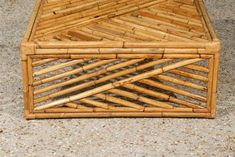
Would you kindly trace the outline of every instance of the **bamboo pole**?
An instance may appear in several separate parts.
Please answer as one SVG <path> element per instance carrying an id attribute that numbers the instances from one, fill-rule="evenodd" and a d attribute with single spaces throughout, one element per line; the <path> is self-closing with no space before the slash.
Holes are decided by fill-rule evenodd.
<path id="1" fill-rule="evenodd" d="M 124 106 L 133 108 L 137 109 L 141 111 L 144 111 L 144 107 L 135 103 L 125 100 L 111 96 L 110 96 L 106 94 L 96 94 L 95 96 L 103 100 L 112 102 L 118 104 L 120 104 Z"/>
<path id="2" fill-rule="evenodd" d="M 218 82 L 218 72 L 220 57 L 220 53 L 216 53 L 214 56 L 213 71 L 213 80 L 211 100 L 211 118 L 215 118 L 216 114 L 216 104 L 217 92 L 218 88 L 217 90 Z"/>
<path id="3" fill-rule="evenodd" d="M 208 82 L 208 78 L 200 75 L 190 73 L 185 71 L 174 69 L 169 72 L 171 73 L 182 76 L 194 79 L 199 80 L 206 82 Z"/>
<path id="4" fill-rule="evenodd" d="M 79 104 L 71 102 L 72 103 L 68 103 L 64 105 L 70 108 L 79 109 L 87 109 L 87 110 L 92 108 L 87 107 L 84 105 Z M 93 110 L 94 109 L 90 110 L 93 111 Z"/>
<path id="5" fill-rule="evenodd" d="M 29 96 L 29 88 L 28 84 L 29 84 L 28 80 L 29 82 L 28 77 L 28 64 L 26 60 L 25 61 L 21 61 L 22 65 L 23 82 L 23 88 L 24 104 L 24 112 L 25 110 L 24 115 L 26 116 L 29 112 L 30 110 L 29 103 L 30 105 L 29 101 L 30 97 Z"/>
<path id="6" fill-rule="evenodd" d="M 97 107 L 109 110 L 114 110 L 116 107 L 110 105 L 106 103 L 93 100 L 88 98 L 84 98 L 84 99 L 79 100 L 84 103 L 90 104 Z"/>
<path id="7" fill-rule="evenodd" d="M 172 41 L 168 42 L 144 41 L 139 42 L 135 41 L 129 41 L 125 42 L 121 41 L 82 41 L 58 42 L 53 42 L 47 41 L 49 42 L 41 41 L 37 41 L 36 44 L 38 49 L 61 49 L 65 48 L 69 49 L 74 48 L 174 48 L 197 48 L 195 49 L 202 48 L 206 48 L 206 46 L 210 43 L 208 42 L 176 42 Z"/>
<path id="8" fill-rule="evenodd" d="M 111 90 L 110 91 L 110 92 L 126 97 L 136 100 L 149 104 L 153 106 L 165 108 L 173 108 L 173 106 L 169 105 L 169 104 L 154 100 L 146 97 L 140 96 L 136 94 L 132 93 L 122 90 L 117 89 L 113 89 Z"/>
<path id="9" fill-rule="evenodd" d="M 133 84 L 126 84 L 124 85 L 123 86 L 123 87 L 136 91 L 146 94 L 150 96 L 156 97 L 157 99 L 161 99 L 167 101 L 175 103 L 188 107 L 195 108 L 199 109 L 202 108 L 202 107 L 196 104 L 194 104 L 190 102 L 185 101 L 177 98 L 175 98 L 164 93 L 162 93 L 155 91 L 144 88 Z"/>
<path id="10" fill-rule="evenodd" d="M 34 76 L 36 76 L 52 72 L 53 71 L 54 71 L 65 68 L 67 67 L 76 65 L 80 63 L 84 62 L 84 60 L 71 60 L 73 61 L 64 62 L 66 63 L 61 63 L 48 67 L 45 68 L 34 72 L 33 75 Z"/>
<path id="11" fill-rule="evenodd" d="M 37 17 L 39 9 L 40 7 L 41 9 L 42 2 L 45 0 L 37 0 L 35 6 L 31 17 L 28 25 L 24 35 L 22 43 L 23 42 L 24 42 L 28 41 L 31 35 L 31 30 L 32 32 L 33 27 L 35 27 L 35 21 Z"/>
<path id="12" fill-rule="evenodd" d="M 44 59 L 33 62 L 32 65 L 34 67 L 43 65 L 54 61 L 59 60 L 55 58 L 50 58 L 48 59 Z"/>
<path id="13" fill-rule="evenodd" d="M 58 108 L 52 108 L 38 111 L 34 111 L 34 113 L 101 113 L 108 112 L 106 113 L 111 112 L 109 113 L 114 112 L 123 112 L 121 113 L 130 112 L 139 112 L 139 110 L 137 109 L 132 108 L 128 107 L 116 107 L 113 109 L 112 110 L 100 108 L 99 107 L 89 108 L 91 107 L 87 108 L 73 108 L 62 107 Z M 176 112 L 178 110 L 177 108 Z M 163 109 L 162 111 L 164 111 Z M 183 111 L 182 109 L 181 111 Z M 174 113 L 174 110 L 173 111 Z"/>
<path id="14" fill-rule="evenodd" d="M 74 117 L 80 118 L 95 117 L 99 118 L 104 117 L 147 117 L 168 117 L 183 118 L 181 117 L 196 118 L 210 118 L 210 114 L 208 113 L 191 113 L 179 112 L 175 113 L 169 112 L 130 112 L 103 112 L 97 113 L 98 112 L 94 113 L 36 113 L 33 115 L 28 115 L 27 119 L 39 119 L 58 118 L 76 118 Z"/>
<path id="15" fill-rule="evenodd" d="M 211 101 L 212 95 L 213 79 L 213 74 L 214 62 L 213 64 L 214 60 L 214 56 L 210 56 L 212 57 L 208 60 L 208 67 L 209 71 L 208 76 L 208 80 L 207 89 L 208 87 L 207 95 L 208 101 L 207 99 L 207 104 L 206 106 L 209 111 L 211 111 Z"/>
<path id="16" fill-rule="evenodd" d="M 206 73 L 209 73 L 209 69 L 205 67 L 198 65 L 194 65 L 193 64 L 185 66 L 186 68 L 198 71 Z"/>
<path id="17" fill-rule="evenodd" d="M 203 17 L 206 23 L 207 27 L 209 30 L 210 34 L 212 38 L 212 40 L 213 40 L 217 41 L 218 39 L 217 34 L 216 36 L 215 30 L 212 24 L 212 21 L 211 21 L 209 16 L 206 10 L 205 6 L 203 2 L 203 0 L 198 0 L 199 2 L 199 6 L 203 15 L 202 17 Z"/>
<path id="18" fill-rule="evenodd" d="M 194 99 L 205 102 L 207 99 L 204 97 L 200 95 L 194 94 L 190 92 L 188 92 L 184 90 L 180 89 L 167 85 L 165 85 L 159 82 L 154 81 L 147 79 L 142 79 L 144 80 L 140 80 L 139 82 L 149 85 L 159 88 L 166 90 L 168 90 L 178 94 L 193 98 Z"/>
<path id="19" fill-rule="evenodd" d="M 35 34 L 37 33 L 37 29 L 41 14 L 42 14 L 42 10 L 43 4 L 44 4 L 46 0 L 42 0 L 38 3 L 40 3 L 40 6 L 38 6 L 37 10 L 33 10 L 38 13 L 35 13 L 35 19 L 33 23 L 33 26 L 31 27 L 29 39 L 27 40 L 31 41 L 34 40 Z M 33 17 L 32 19 L 34 19 Z"/>
<path id="20" fill-rule="evenodd" d="M 125 107 L 116 107 L 112 110 L 110 110 L 99 108 L 73 108 L 61 107 L 59 108 L 54 108 L 37 111 L 34 112 L 37 113 L 81 113 L 88 112 L 86 113 L 103 112 L 124 112 L 122 113 L 129 112 L 137 112 L 142 113 L 137 109 Z M 158 112 L 168 112 L 175 113 L 180 112 L 193 113 L 191 112 L 200 113 L 208 113 L 208 110 L 202 109 L 198 109 L 193 111 L 193 109 L 189 108 L 180 108 L 180 107 L 169 109 L 153 107 L 145 107 L 145 113 Z"/>
<path id="21" fill-rule="evenodd" d="M 32 113 L 34 109 L 34 105 L 33 100 L 34 102 L 34 97 L 33 93 L 34 89 L 32 86 L 33 82 L 33 73 L 32 62 L 32 58 L 28 57 L 27 56 L 27 60 L 28 66 L 27 64 L 28 68 L 27 66 L 28 73 L 27 78 L 28 76 L 28 91 L 29 89 L 28 96 L 28 100 L 29 106 L 28 104 L 29 110 L 29 112 Z"/>
<path id="22" fill-rule="evenodd" d="M 207 90 L 207 87 L 202 86 L 191 82 L 182 80 L 172 77 L 165 75 L 158 75 L 154 76 L 154 77 L 160 80 L 162 80 L 174 83 L 185 86 L 196 89 L 201 90 Z"/>

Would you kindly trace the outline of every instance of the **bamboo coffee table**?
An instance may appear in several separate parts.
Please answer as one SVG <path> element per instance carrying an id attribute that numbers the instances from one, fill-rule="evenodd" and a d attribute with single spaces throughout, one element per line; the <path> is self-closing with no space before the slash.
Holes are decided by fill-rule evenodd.
<path id="1" fill-rule="evenodd" d="M 214 118 L 216 114 L 217 77 L 220 51 L 220 43 L 213 28 L 202 0 L 37 0 L 36 7 L 21 45 L 24 87 L 25 115 L 26 119 L 45 118 L 99 117 L 189 117 Z"/>

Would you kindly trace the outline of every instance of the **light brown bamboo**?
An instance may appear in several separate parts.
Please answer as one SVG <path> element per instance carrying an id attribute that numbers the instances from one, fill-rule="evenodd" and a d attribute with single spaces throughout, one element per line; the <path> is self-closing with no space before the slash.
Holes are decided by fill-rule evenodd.
<path id="1" fill-rule="evenodd" d="M 71 55 L 69 54 L 58 54 L 60 55 L 56 54 L 52 54 L 54 55 L 48 54 L 43 55 L 45 54 L 41 55 L 32 55 L 31 58 L 36 59 L 46 59 L 50 58 L 65 59 L 71 59 Z"/>
<path id="2" fill-rule="evenodd" d="M 192 23 L 190 18 L 186 19 L 181 18 L 184 16 L 176 17 L 171 15 L 167 16 L 165 12 L 162 13 L 161 11 L 152 9 L 145 9 L 141 11 L 140 12 L 140 16 L 136 17 L 131 15 L 125 17 L 128 22 L 136 23 L 135 24 L 139 25 L 156 30 L 160 31 L 165 33 L 164 38 L 169 40 L 179 39 L 178 41 L 182 40 L 184 41 L 185 40 L 190 41 L 187 39 L 201 41 L 205 40 L 206 39 L 202 39 L 201 34 L 197 37 L 195 34 L 195 33 L 190 32 L 187 30 L 183 31 L 182 28 L 178 28 L 177 26 L 179 25 L 173 25 L 171 22 L 171 26 L 167 25 L 162 25 L 155 19 L 156 17 L 156 15 L 161 18 L 168 18 L 168 20 L 170 16 L 170 20 L 175 20 L 186 23 Z M 201 26 L 201 21 L 200 21 L 196 23 L 194 22 L 193 24 Z M 145 18 L 149 16 L 149 15 L 153 17 L 155 18 Z M 155 15 L 151 15 L 153 11 Z M 144 14 L 146 16 L 141 16 Z"/>
<path id="3" fill-rule="evenodd" d="M 185 71 L 174 69 L 169 72 L 177 75 L 180 75 L 185 77 L 192 78 L 198 80 L 205 81 L 203 82 L 208 82 L 208 78 L 200 75 L 190 73 Z"/>
<path id="4" fill-rule="evenodd" d="M 99 112 L 101 113 L 98 112 L 94 113 L 36 113 L 32 115 L 29 115 L 25 118 L 30 119 L 39 119 L 58 118 L 73 118 L 77 117 L 80 118 L 95 117 L 99 118 L 104 117 L 171 117 L 180 118 L 184 117 L 193 118 L 210 118 L 210 114 L 208 113 L 195 113 L 179 112 L 173 113 L 175 112 Z"/>
<path id="5" fill-rule="evenodd" d="M 37 32 L 37 27 L 40 20 L 41 14 L 42 16 L 42 12 L 43 4 L 44 4 L 46 0 L 41 0 L 40 5 L 37 11 L 37 17 L 36 15 L 35 19 L 32 29 L 30 30 L 31 34 L 30 33 L 29 41 L 34 40 L 35 39 L 35 35 Z"/>
<path id="6" fill-rule="evenodd" d="M 139 110 L 137 109 L 132 108 L 128 107 L 116 107 L 113 109 L 112 110 L 100 108 L 98 107 L 90 108 L 92 107 L 86 108 L 73 108 L 62 107 L 58 108 L 52 108 L 38 111 L 34 111 L 34 113 L 100 113 L 111 112 L 109 113 L 114 112 L 124 112 L 122 113 L 129 112 L 139 112 Z M 174 110 L 170 110 L 173 111 L 174 113 Z M 161 110 L 164 111 L 164 110 L 165 109 Z M 178 111 L 177 108 L 176 111 Z"/>
<path id="7" fill-rule="evenodd" d="M 213 80 L 211 100 L 211 118 L 215 118 L 216 114 L 216 102 L 217 92 L 218 88 L 217 90 L 218 82 L 218 70 L 220 58 L 220 53 L 216 53 L 214 56 L 213 71 Z"/>
<path id="8" fill-rule="evenodd" d="M 22 43 L 23 42 L 24 42 L 28 41 L 31 35 L 32 30 L 35 26 L 34 23 L 35 25 L 35 20 L 36 20 L 38 13 L 40 7 L 41 9 L 42 3 L 44 0 L 37 0 L 35 6 L 31 17 L 28 25 L 24 35 Z"/>
<path id="9" fill-rule="evenodd" d="M 146 107 L 145 110 L 145 112 L 187 112 L 185 113 L 190 112 L 194 111 L 193 110 L 192 108 L 183 108 L 177 107 L 170 109 L 161 108 L 151 107 Z"/>
<path id="10" fill-rule="evenodd" d="M 79 109 L 89 109 L 91 108 L 84 106 L 86 105 L 82 105 L 77 103 L 70 102 L 72 103 L 68 103 L 64 105 L 70 108 Z M 93 111 L 93 110 L 92 109 L 92 111 Z"/>
<path id="11" fill-rule="evenodd" d="M 28 65 L 27 61 L 21 61 L 22 65 L 22 69 L 23 81 L 23 91 L 24 95 L 23 93 L 24 99 L 24 115 L 27 116 L 25 115 L 29 113 L 29 107 L 30 109 L 29 104 L 30 104 L 29 101 L 30 97 L 29 96 L 29 88 L 28 83 L 29 85 L 28 78 Z"/>
<path id="12" fill-rule="evenodd" d="M 116 107 L 111 110 L 109 110 L 101 108 L 94 108 L 94 112 L 140 112 L 139 109 L 137 109 L 129 107 Z"/>
<path id="13" fill-rule="evenodd" d="M 212 56 L 208 61 L 208 67 L 209 71 L 208 76 L 208 80 L 207 89 L 208 87 L 207 96 L 208 100 L 207 98 L 207 104 L 206 106 L 209 111 L 211 110 L 211 102 L 212 94 L 213 78 L 213 74 L 214 60 L 214 56 Z"/>
<path id="14" fill-rule="evenodd" d="M 192 65 L 188 65 L 184 67 L 194 70 L 200 71 L 205 73 L 209 73 L 209 69 L 205 67 L 199 65 L 195 65 L 191 64 Z"/>
<path id="15" fill-rule="evenodd" d="M 207 87 L 202 86 L 191 82 L 179 79 L 165 75 L 158 75 L 154 76 L 154 77 L 160 80 L 162 80 L 170 82 L 181 85 L 189 87 L 200 90 L 207 90 Z"/>
<path id="16" fill-rule="evenodd" d="M 47 109 L 40 111 L 35 111 L 35 113 L 44 113 L 42 112 L 47 113 L 89 113 L 93 112 L 93 108 L 75 108 L 77 109 L 65 107 L 61 107 L 59 108 L 53 108 Z"/>
<path id="17" fill-rule="evenodd" d="M 53 85 L 40 89 L 36 91 L 35 90 L 35 94 L 37 94 L 51 90 L 58 87 L 63 87 L 61 86 L 67 85 L 81 81 L 87 79 L 103 74 L 107 72 L 109 72 L 126 66 L 134 64 L 142 60 L 131 60 L 129 61 L 123 62 L 118 64 L 107 67 L 91 73 L 85 74 L 73 79 L 66 81 L 63 82 L 58 84 Z M 98 83 L 103 81 L 105 80 L 103 79 L 107 80 L 111 78 L 108 76 L 106 77 L 104 78 L 104 77 L 98 81 L 92 81 L 86 83 L 82 85 L 78 85 L 77 87 L 73 87 L 74 90 L 70 91 L 72 90 L 68 89 L 63 91 L 59 91 L 61 92 L 56 94 L 56 95 L 60 95 L 60 93 L 68 93 L 74 91 L 79 90 L 83 88 L 88 87 L 90 85 L 94 85 L 95 83 L 96 82 Z M 116 77 L 117 75 L 113 76 Z M 120 74 L 119 72 L 118 74 Z"/>
<path id="18" fill-rule="evenodd" d="M 89 91 L 84 92 L 70 97 L 55 101 L 44 105 L 39 107 L 35 108 L 35 110 L 39 110 L 49 108 L 66 103 L 84 98 L 101 92 L 106 91 L 113 88 L 121 86 L 125 84 L 130 83 L 153 76 L 154 75 L 160 74 L 167 71 L 190 64 L 203 60 L 201 59 L 188 59 L 190 60 L 182 61 L 178 62 L 165 67 L 156 69 L 152 71 L 141 74 L 136 76 L 119 81 L 115 82 L 116 83 L 107 84 Z"/>
<path id="19" fill-rule="evenodd" d="M 97 107 L 109 110 L 112 110 L 116 108 L 112 106 L 103 102 L 96 101 L 88 98 L 84 98 L 84 99 L 79 100 L 84 103 L 90 104 Z"/>
<path id="20" fill-rule="evenodd" d="M 124 43 L 122 42 L 124 41 L 79 41 L 61 42 L 53 42 L 47 41 L 49 42 L 41 41 L 39 42 L 37 42 L 37 48 L 42 49 L 54 49 L 56 48 L 61 49 L 67 48 L 65 49 L 72 48 L 122 48 Z"/>
<path id="21" fill-rule="evenodd" d="M 208 39 L 211 40 L 212 40 L 212 39 L 211 35 L 207 26 L 207 22 L 202 15 L 203 15 L 202 11 L 200 7 L 199 1 L 196 1 L 195 4 L 197 7 L 197 9 L 200 15 L 201 22 L 202 22 L 205 33 L 206 34 Z"/>
<path id="22" fill-rule="evenodd" d="M 108 16 L 104 14 L 107 14 L 105 13 L 101 13 L 105 15 L 97 15 L 100 17 L 96 18 L 90 17 L 88 15 L 84 18 L 83 19 L 83 15 L 80 17 L 78 18 L 82 18 L 77 21 L 78 25 L 79 23 L 82 24 L 82 23 L 84 24 L 88 22 L 91 22 L 99 20 L 104 18 Z M 41 31 L 45 31 L 46 29 L 46 31 L 51 30 L 51 31 L 48 31 L 50 32 L 48 33 L 53 32 L 56 30 L 56 27 L 58 28 L 58 25 L 62 25 L 60 27 L 62 26 L 62 29 L 67 28 L 72 26 L 69 25 L 73 25 L 73 24 L 75 20 L 73 21 L 66 21 L 66 24 L 62 23 L 63 24 L 57 24 L 57 26 L 56 26 L 53 25 Z M 113 11 L 112 9 L 108 8 L 109 9 L 105 12 L 109 13 L 113 12 Z M 97 11 L 96 14 L 99 14 L 100 11 L 98 9 L 98 13 Z M 119 5 L 123 5 L 121 2 Z M 71 18 L 66 18 L 67 20 Z M 116 11 L 118 10 L 115 9 L 114 11 Z M 44 26 L 46 26 L 45 23 Z M 51 27 L 52 28 L 54 29 L 52 30 Z M 80 7 L 79 5 L 78 7 Z M 64 13 L 63 15 L 65 15 Z M 54 26 L 54 28 L 53 27 Z"/>
<path id="23" fill-rule="evenodd" d="M 35 111 L 35 113 L 85 113 L 83 112 L 87 113 L 104 112 L 115 112 L 113 111 L 120 112 L 124 112 L 122 113 L 129 112 L 138 112 L 138 109 L 131 108 L 127 107 L 116 107 L 112 110 L 108 110 L 96 107 L 94 108 L 86 107 L 88 108 L 74 108 L 60 107 L 58 108 L 53 108 L 39 111 Z M 200 113 L 208 113 L 208 111 L 204 109 L 200 109 L 194 110 L 190 108 L 180 108 L 180 107 L 169 109 L 153 107 L 145 107 L 145 113 L 158 112 L 166 112 L 175 113 L 180 112 L 193 113 L 191 112 Z"/>
<path id="24" fill-rule="evenodd" d="M 104 82 L 114 78 L 116 78 L 130 73 L 135 72 L 139 70 L 145 69 L 150 67 L 156 65 L 169 61 L 169 60 L 165 59 L 167 60 L 161 60 L 153 61 L 149 63 L 143 64 L 145 65 L 135 66 L 135 67 L 124 70 L 111 74 L 107 76 L 105 76 L 97 80 L 91 81 L 86 82 L 70 88 L 65 89 L 55 93 L 35 99 L 34 103 L 38 103 L 49 99 L 52 98 L 73 92 L 79 90 Z M 127 64 L 133 63 L 133 60 L 132 62 L 127 62 L 123 64 L 121 64 L 121 63 L 115 66 L 110 66 L 112 67 L 104 68 L 105 69 L 101 70 L 101 73 L 106 73 L 104 72 L 112 71 L 112 69 L 117 69 L 121 67 L 119 66 L 126 66 Z M 100 73 L 94 71 L 95 75 L 100 75 Z M 85 77 L 85 76 L 89 76 L 89 74 L 87 75 L 82 75 Z M 135 63 L 136 63 L 135 59 L 134 62 Z M 78 78 L 80 79 L 82 76 Z M 83 78 L 86 79 L 88 79 L 87 78 Z"/>
<path id="25" fill-rule="evenodd" d="M 164 93 L 162 93 L 155 91 L 144 88 L 133 84 L 127 84 L 123 85 L 123 87 L 136 91 L 152 96 L 158 98 L 156 99 L 161 99 L 167 101 L 176 103 L 187 107 L 201 109 L 199 108 L 203 108 L 202 107 L 196 104 L 194 104 L 190 102 L 185 101 L 177 98 L 175 98 Z"/>
<path id="26" fill-rule="evenodd" d="M 169 31 L 164 31 L 156 29 L 156 25 L 155 28 L 153 24 L 149 25 L 147 21 L 144 20 L 143 16 L 141 16 L 141 20 L 143 21 L 139 21 L 140 18 L 136 18 L 131 16 L 124 16 L 122 17 L 117 18 L 119 19 L 114 19 L 115 22 L 125 23 L 126 25 L 130 25 L 136 28 L 135 30 L 135 34 L 142 35 L 144 35 L 153 34 L 155 38 L 158 37 L 157 39 L 160 38 L 160 41 L 179 40 L 177 41 L 192 41 L 191 39 L 183 37 L 178 34 L 179 35 L 175 35 L 168 30 Z M 140 15 L 144 12 L 140 11 Z M 148 16 L 150 14 L 145 14 L 145 16 Z M 156 15 L 153 15 L 153 17 L 156 17 Z"/>
<path id="27" fill-rule="evenodd" d="M 176 117 L 177 119 L 177 117 L 181 118 L 185 117 L 198 118 L 210 118 L 210 114 L 208 113 L 188 113 L 184 112 L 186 113 L 181 113 L 167 112 L 163 112 L 162 115 L 162 117 Z"/>
<path id="28" fill-rule="evenodd" d="M 112 102 L 118 104 L 128 107 L 134 108 L 140 110 L 140 111 L 144 111 L 144 107 L 135 103 L 125 100 L 111 96 L 110 96 L 106 94 L 96 94 L 95 96 L 103 100 Z"/>
<path id="29" fill-rule="evenodd" d="M 206 100 L 207 99 L 203 96 L 191 93 L 187 91 L 180 89 L 167 85 L 165 85 L 159 82 L 154 81 L 147 79 L 142 79 L 144 80 L 140 80 L 139 82 L 149 85 L 159 88 L 166 90 L 168 90 L 176 93 L 182 95 L 193 98 L 194 99 L 205 102 Z"/>
<path id="30" fill-rule="evenodd" d="M 176 49 L 184 48 L 182 49 L 189 48 L 196 48 L 196 49 L 200 48 L 204 48 L 210 43 L 204 42 L 167 42 L 145 41 L 139 42 L 135 41 L 122 42 L 124 41 L 82 41 L 58 42 L 53 42 L 47 41 L 49 42 L 42 41 L 38 41 L 37 44 L 37 48 L 44 49 L 51 49 L 78 48 L 178 48 Z"/>
<path id="31" fill-rule="evenodd" d="M 44 59 L 36 61 L 33 62 L 32 65 L 34 67 L 46 64 L 57 60 L 56 58 L 50 58 L 48 59 Z"/>
<path id="32" fill-rule="evenodd" d="M 115 60 L 103 60 L 101 61 L 100 61 L 93 63 L 83 66 L 80 67 L 63 73 L 55 75 L 50 77 L 35 81 L 33 84 L 35 86 L 36 86 L 46 83 L 56 80 L 57 80 L 64 77 L 76 74 L 80 72 L 84 72 L 85 71 L 93 68 L 99 66 L 109 63 Z M 35 91 L 35 92 L 37 91 L 39 92 L 34 94 L 37 94 L 43 92 L 44 92 L 44 91 L 40 91 L 44 89 L 40 89 Z M 54 85 L 49 86 L 52 88 L 53 86 Z M 55 84 L 54 86 L 56 86 Z M 59 87 L 61 87 L 60 85 Z M 47 88 L 46 86 L 45 88 Z M 45 92 L 46 90 L 47 91 L 46 89 Z"/>
<path id="33" fill-rule="evenodd" d="M 28 57 L 27 56 L 27 60 L 28 66 L 27 64 L 28 68 L 27 66 L 28 73 L 27 74 L 28 80 L 27 78 L 28 82 L 28 91 L 29 89 L 28 96 L 29 99 L 28 100 L 29 106 L 28 104 L 29 110 L 29 112 L 32 113 L 34 109 L 34 105 L 33 100 L 34 102 L 34 97 L 33 93 L 34 89 L 32 86 L 33 80 L 33 73 L 32 62 L 32 58 Z"/>
<path id="34" fill-rule="evenodd" d="M 65 68 L 71 66 L 76 65 L 80 63 L 84 62 L 84 60 L 71 60 L 73 61 L 69 61 L 64 63 L 60 63 L 46 68 L 42 69 L 39 70 L 34 72 L 33 75 L 34 76 L 36 76 L 48 73 L 54 71 Z"/>
<path id="35" fill-rule="evenodd" d="M 165 108 L 172 108 L 174 107 L 166 103 L 154 100 L 146 97 L 140 96 L 136 94 L 121 90 L 117 89 L 113 89 L 111 90 L 110 91 L 110 92 L 126 97 L 136 100 L 146 103 L 153 106 Z"/>
<path id="36" fill-rule="evenodd" d="M 132 11 L 142 9 L 140 8 L 147 7 L 148 5 L 146 4 L 140 4 L 137 8 L 135 3 L 132 4 L 134 5 L 129 5 L 134 8 L 128 9 L 122 9 L 122 11 L 119 11 L 119 9 L 113 9 L 108 8 L 109 10 L 105 12 L 113 13 L 111 12 L 115 11 L 115 13 L 108 15 L 103 13 L 100 15 L 96 13 L 97 17 L 98 16 L 100 17 L 95 18 L 87 16 L 78 20 L 70 21 L 65 23 L 59 24 L 54 26 L 54 25 L 44 29 L 38 30 L 36 34 L 49 34 L 54 33 L 60 31 L 62 31 L 66 29 L 70 29 L 72 27 L 77 27 L 83 25 L 85 25 L 90 22 L 97 22 L 105 18 L 109 17 L 109 18 L 124 14 L 125 14 Z M 149 4 L 150 5 L 148 6 L 154 5 L 152 3 L 156 4 L 160 2 L 164 1 L 166 0 L 157 0 L 159 1 L 150 2 Z M 138 3 L 142 3 L 145 1 L 142 1 Z M 121 3 L 118 5 L 122 5 L 122 3 Z"/>
<path id="37" fill-rule="evenodd" d="M 199 0 L 123 0 L 119 1 L 101 0 L 94 1 L 90 0 L 37 0 L 32 16 L 21 44 L 23 75 L 25 107 L 25 115 L 26 119 L 45 118 L 101 117 L 185 117 L 214 118 L 216 114 L 216 102 L 220 43 L 203 1 Z M 149 86 L 163 89 L 183 96 L 184 98 L 179 98 L 171 96 L 159 91 L 146 89 L 140 86 L 144 82 Z M 207 92 L 205 96 L 200 95 L 193 92 L 151 80 L 152 77 L 161 80 L 203 93 Z M 83 60 L 86 65 L 58 74 L 53 74 L 58 70 L 77 65 L 77 60 Z M 159 68 L 154 69 L 155 64 L 165 63 L 163 59 L 171 60 L 180 59 L 184 60 L 177 63 L 165 64 Z M 130 60 L 103 68 L 101 66 L 121 59 Z M 208 59 L 208 67 L 193 64 Z M 84 74 L 67 80 L 61 79 L 70 76 L 74 76 L 82 72 Z M 112 83 L 106 83 L 111 79 L 117 78 L 123 79 Z M 193 82 L 194 80 L 207 84 L 206 87 Z M 69 59 L 68 63 L 58 63 L 62 59 Z M 179 79 L 176 75 L 193 80 L 193 81 Z M 89 87 L 95 88 L 80 92 L 76 92 Z M 99 76 L 98 80 L 90 81 L 88 80 Z M 148 58 L 143 65 L 136 65 Z M 124 69 L 124 67 L 129 67 L 127 63 L 135 67 Z M 138 74 L 139 70 L 147 70 L 143 73 Z M 101 70 L 88 72 L 96 68 Z M 56 99 L 60 96 L 66 97 L 62 99 Z M 44 75 L 53 72 L 52 76 Z M 65 89 L 61 87 L 73 85 Z M 199 75 L 192 71 L 199 71 Z M 163 74 L 169 72 L 170 76 Z M 87 60 L 95 60 L 91 63 Z M 46 94 L 51 90 L 52 94 Z M 55 88 L 58 92 L 53 93 Z M 70 94 L 75 92 L 79 94 Z M 96 99 L 90 98 L 96 96 Z M 183 99 L 188 97 L 189 100 Z M 118 105 L 123 107 L 113 106 Z M 56 65 L 49 64 L 56 63 Z"/>
<path id="38" fill-rule="evenodd" d="M 198 0 L 199 2 L 199 6 L 203 15 L 202 17 L 203 17 L 209 30 L 210 34 L 212 38 L 212 39 L 217 41 L 218 39 L 217 34 L 216 36 L 215 30 L 213 26 L 207 11 L 206 10 L 205 6 L 203 2 L 203 0 Z"/>
<path id="39" fill-rule="evenodd" d="M 87 79 L 93 77 L 97 76 L 109 71 L 114 70 L 118 68 L 119 68 L 132 64 L 139 62 L 141 60 L 132 60 L 125 62 L 115 65 L 107 67 L 108 68 L 103 68 L 99 70 L 92 73 L 86 74 L 83 75 L 69 80 L 52 85 L 47 87 L 36 90 L 35 89 L 35 94 L 39 94 L 53 89 L 57 88 L 74 83 Z M 82 67 L 83 72 L 84 71 L 97 66 L 97 64 L 95 64 L 95 66 L 94 67 L 91 63 L 91 66 L 86 66 Z M 98 64 L 101 65 L 112 62 L 115 60 L 108 60 L 104 61 L 97 62 L 95 63 L 100 63 Z M 46 82 L 44 81 L 42 80 L 42 82 Z M 101 63 L 103 64 L 100 64 Z"/>
<path id="40" fill-rule="evenodd" d="M 193 112 L 198 113 L 210 113 L 208 109 L 206 108 L 202 108 L 200 109 L 193 109 Z"/>
<path id="41" fill-rule="evenodd" d="M 86 58 L 93 59 L 116 59 L 117 58 L 117 54 L 72 54 L 69 56 L 73 59 L 81 59 L 85 58 L 88 59 Z"/>

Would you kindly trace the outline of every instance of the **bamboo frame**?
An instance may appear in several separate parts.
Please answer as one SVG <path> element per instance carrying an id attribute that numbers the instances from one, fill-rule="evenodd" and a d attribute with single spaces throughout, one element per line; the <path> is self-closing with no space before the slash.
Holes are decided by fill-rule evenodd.
<path id="1" fill-rule="evenodd" d="M 96 117 L 182 117 L 215 118 L 216 114 L 216 101 L 220 47 L 220 43 L 205 7 L 203 0 L 169 0 L 167 4 L 165 0 L 144 0 L 140 2 L 125 0 L 121 3 L 105 0 L 98 0 L 87 3 L 75 1 L 71 3 L 65 1 L 57 2 L 42 0 L 37 0 L 32 16 L 21 44 L 21 57 L 23 74 L 25 119 L 51 118 Z M 168 93 L 142 87 L 136 83 L 167 91 Z M 57 75 L 57 71 L 72 67 L 79 66 Z M 202 61 L 209 62 L 207 67 L 197 64 Z M 123 77 L 128 77 L 111 83 L 108 81 Z M 191 91 L 197 91 L 206 95 L 195 94 Z M 173 93 L 180 97 L 172 96 L 169 92 Z M 181 66 L 189 71 L 182 71 Z M 54 90 L 58 92 L 46 94 Z M 58 99 L 59 95 L 66 98 Z M 66 59 L 64 63 L 57 62 Z M 160 82 L 153 81 L 152 79 L 160 80 Z M 64 86 L 71 86 L 64 90 Z M 36 70 L 39 66 L 44 68 Z M 194 99 L 191 102 L 187 98 Z M 39 103 L 45 103 L 38 107 Z M 174 63 L 177 59 L 182 60 Z M 163 7 L 169 4 L 172 6 Z M 202 82 L 203 86 L 197 82 Z M 177 104 L 177 107 L 172 104 Z"/>

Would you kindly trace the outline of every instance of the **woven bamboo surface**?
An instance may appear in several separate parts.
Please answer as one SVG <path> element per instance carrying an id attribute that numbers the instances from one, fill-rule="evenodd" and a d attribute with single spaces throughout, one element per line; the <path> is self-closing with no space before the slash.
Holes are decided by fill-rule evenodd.
<path id="1" fill-rule="evenodd" d="M 46 0 L 41 2 L 41 7 L 38 14 L 34 32 L 31 36 L 31 40 L 42 41 L 120 41 L 196 41 L 202 41 L 200 42 L 211 40 L 211 37 L 206 26 L 199 9 L 193 0 L 111 0 L 91 0 Z"/>
<path id="2" fill-rule="evenodd" d="M 217 76 L 220 44 L 205 8 L 202 0 L 93 0 L 38 0 L 37 4 L 22 44 L 22 60 L 24 79 L 25 109 L 26 118 L 30 119 L 37 118 L 100 117 L 203 117 L 210 118 L 215 117 L 216 109 L 215 105 L 217 86 Z"/>

